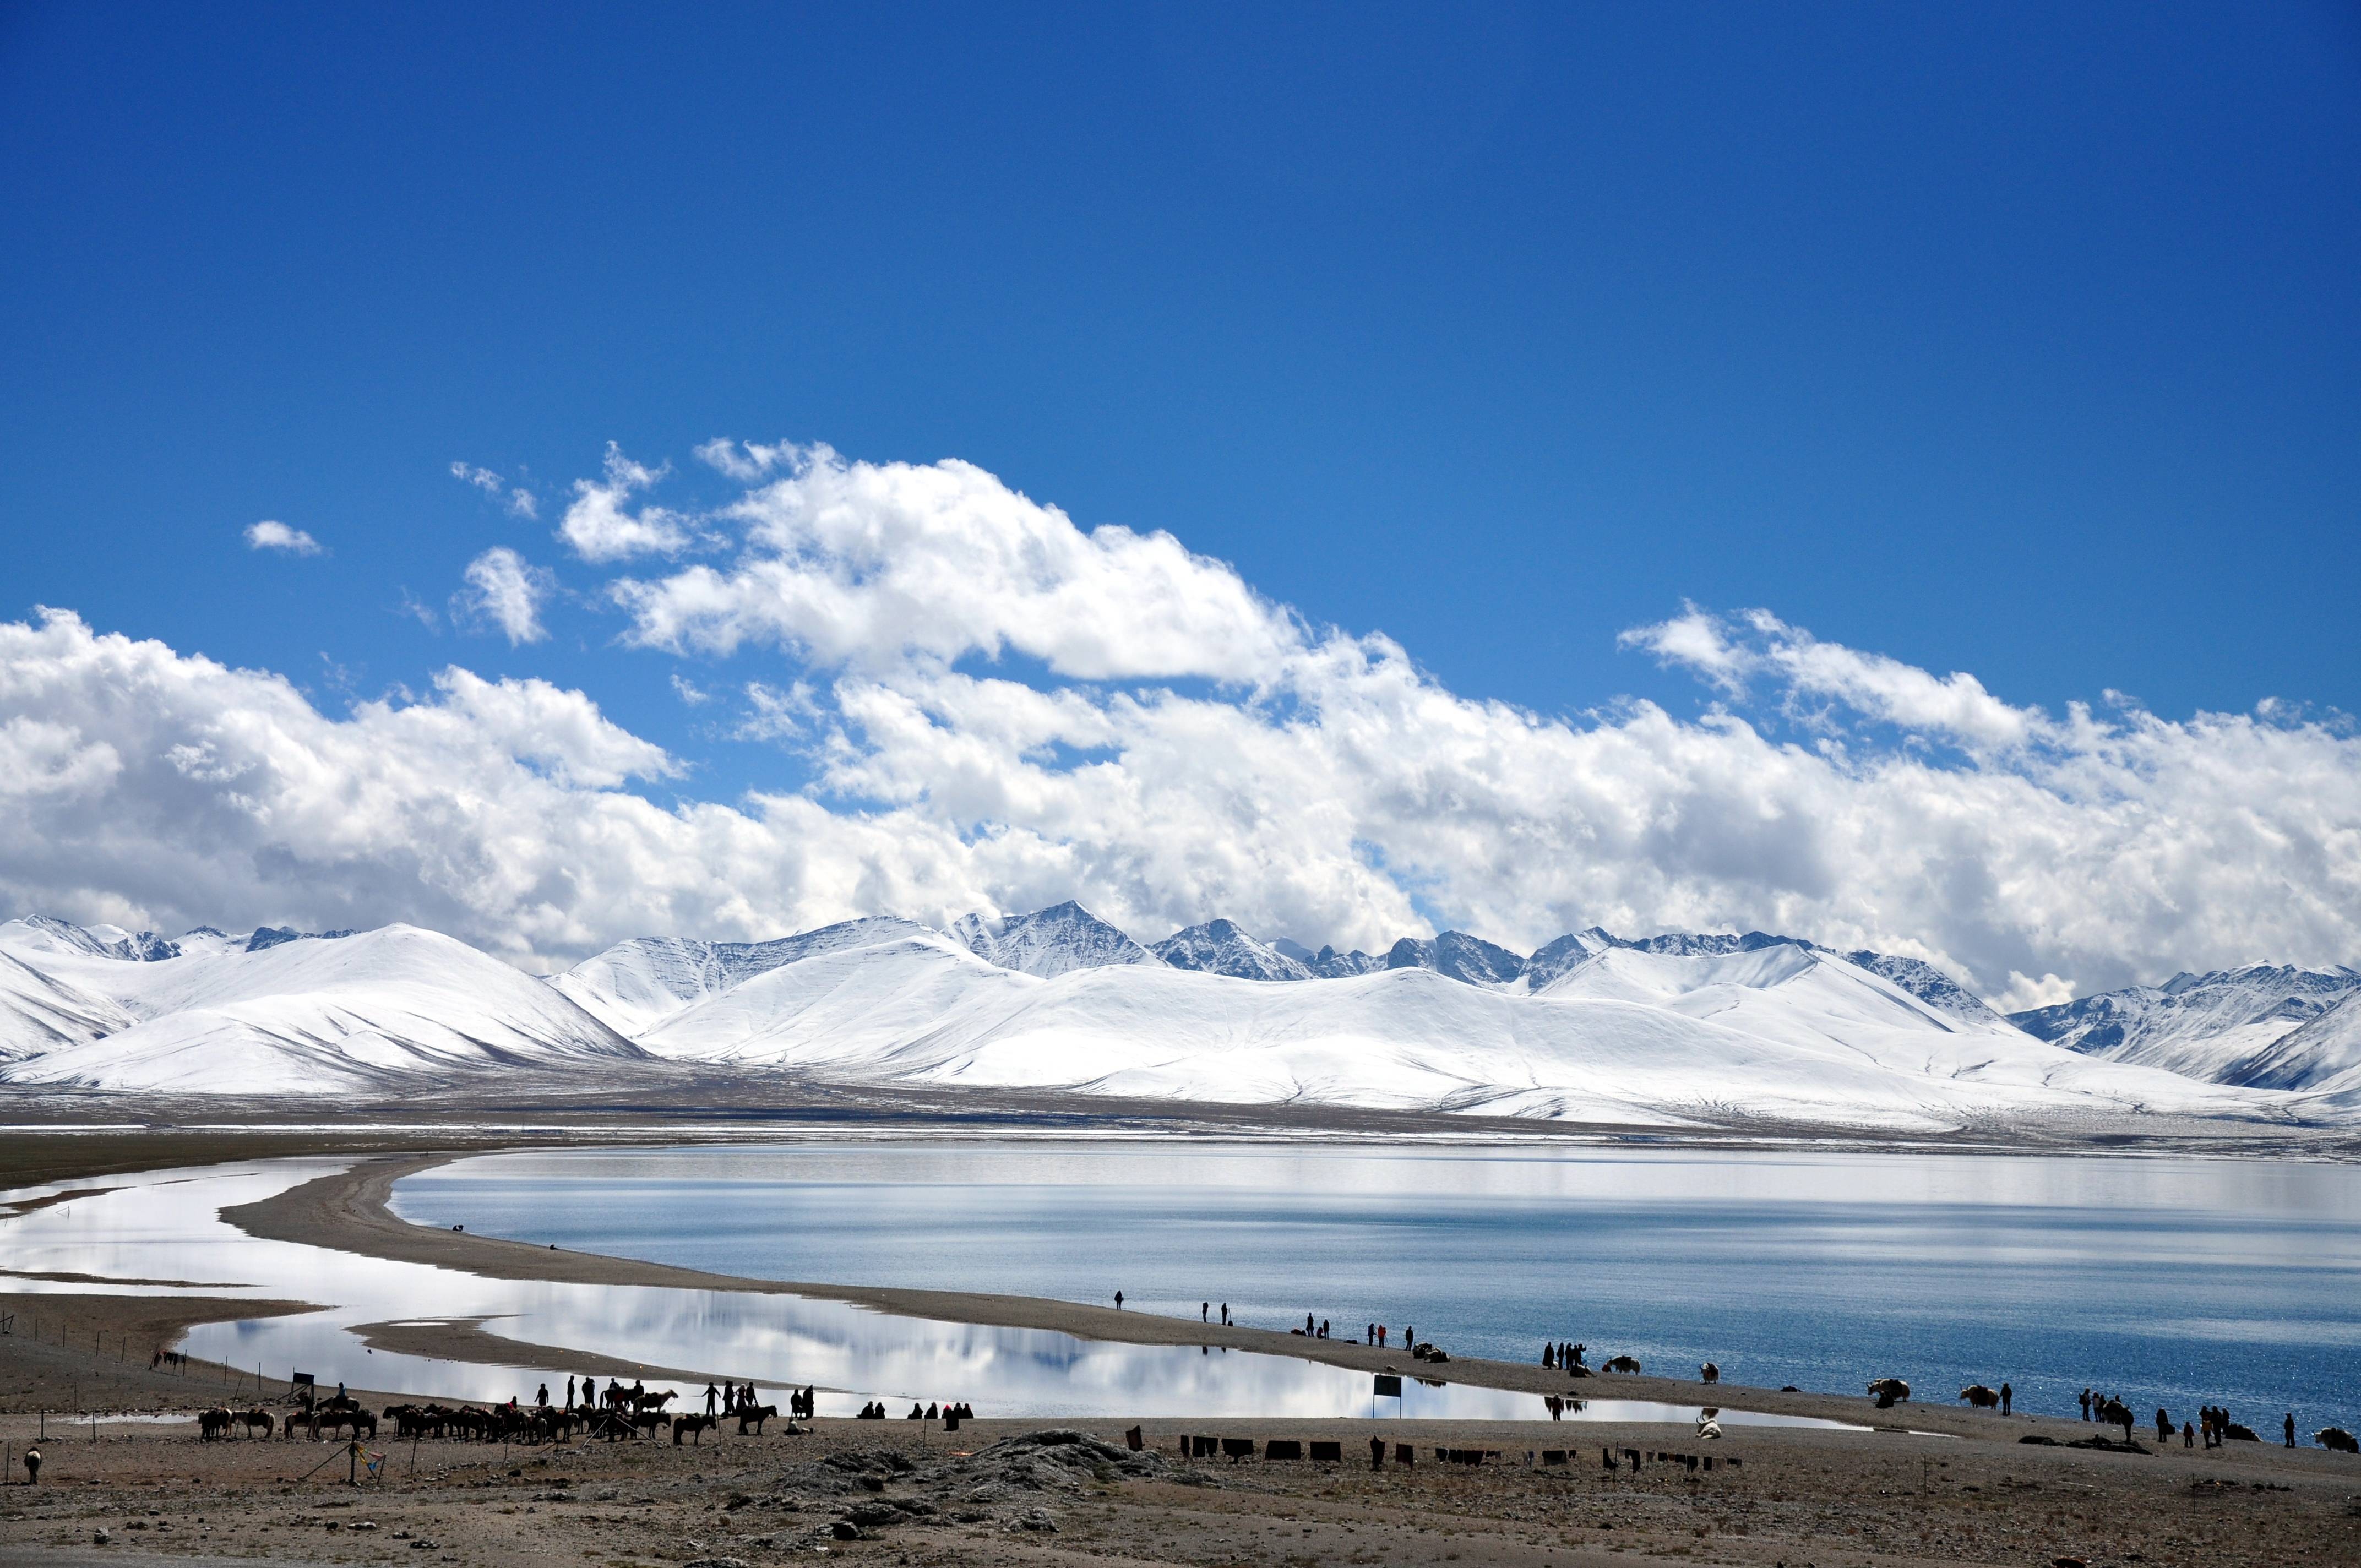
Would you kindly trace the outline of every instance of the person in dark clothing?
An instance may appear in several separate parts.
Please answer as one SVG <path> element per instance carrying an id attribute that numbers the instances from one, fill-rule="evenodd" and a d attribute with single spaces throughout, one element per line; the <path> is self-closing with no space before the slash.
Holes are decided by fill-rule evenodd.
<path id="1" fill-rule="evenodd" d="M 1201 1322 L 1210 1322 L 1211 1304 L 1208 1300 L 1207 1302 L 1201 1302 Z"/>
<path id="2" fill-rule="evenodd" d="M 2092 1417 L 2092 1396 L 2091 1391 L 2087 1387 L 2081 1392 L 2079 1398 L 2081 1420 L 2088 1422 Z"/>
<path id="3" fill-rule="evenodd" d="M 2004 1416 L 2009 1415 L 2013 1399 L 2013 1389 L 2008 1382 L 2004 1381 L 2000 1389 L 2001 1407 Z"/>
<path id="4" fill-rule="evenodd" d="M 1222 1326 L 1231 1326 L 1230 1309 L 1225 1301 L 1220 1305 L 1221 1318 Z"/>
<path id="5" fill-rule="evenodd" d="M 2181 1430 L 2184 1449 L 2193 1448 L 2195 1443 L 2195 1434 L 2193 1425 L 2184 1420 Z"/>
<path id="6" fill-rule="evenodd" d="M 2297 1446 L 2295 1424 L 2290 1411 L 2284 1416 L 2284 1443 L 2286 1447 L 2291 1449 Z"/>
<path id="7" fill-rule="evenodd" d="M 1114 1301 L 1118 1311 L 1122 1309 L 1124 1301 L 1124 1293 L 1119 1289 L 1114 1294 Z"/>
<path id="8" fill-rule="evenodd" d="M 704 1393 L 704 1398 L 707 1416 L 710 1417 L 716 1414 L 719 1396 L 716 1386 L 709 1383 Z"/>

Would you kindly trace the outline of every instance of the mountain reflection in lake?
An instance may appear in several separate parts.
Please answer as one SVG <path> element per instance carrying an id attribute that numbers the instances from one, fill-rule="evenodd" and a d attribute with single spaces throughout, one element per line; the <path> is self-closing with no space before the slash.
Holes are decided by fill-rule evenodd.
<path id="1" fill-rule="evenodd" d="M 300 1369 L 327 1383 L 493 1400 L 531 1397 L 544 1381 L 556 1392 L 576 1371 L 563 1355 L 520 1350 L 511 1366 L 435 1361 L 367 1348 L 349 1331 L 357 1324 L 474 1322 L 506 1339 L 751 1380 L 766 1390 L 816 1384 L 822 1415 L 850 1415 L 874 1398 L 896 1411 L 912 1402 L 969 1401 L 984 1416 L 1090 1415 L 1542 1419 L 1538 1397 L 1406 1379 L 1403 1398 L 1372 1399 L 1369 1376 L 1274 1354 L 1093 1342 L 1051 1332 L 992 1328 L 876 1313 L 838 1302 L 783 1295 L 489 1280 L 461 1272 L 256 1239 L 220 1221 L 219 1209 L 255 1201 L 345 1166 L 341 1160 L 302 1160 L 106 1179 L 121 1189 L 34 1211 L 0 1223 L 0 1266 L 10 1271 L 191 1281 L 181 1293 L 301 1299 L 329 1304 L 322 1312 L 209 1325 L 194 1330 L 183 1346 L 193 1355 L 258 1371 L 277 1385 Z M 1691 1420 L 1695 1409 L 1603 1400 L 1582 1412 L 1590 1419 Z M 17 1279 L 11 1287 L 30 1292 L 90 1290 L 100 1287 Z M 1763 1420 L 1795 1424 L 1725 1409 L 1724 1421 Z"/>
<path id="2" fill-rule="evenodd" d="M 1870 1376 L 1902 1376 L 1939 1403 L 1971 1382 L 2013 1380 L 2021 1408 L 2070 1414 L 2080 1387 L 2094 1385 L 2142 1409 L 2217 1403 L 2313 1425 L 2361 1426 L 2361 1167 L 2287 1161 L 1666 1147 L 1137 1141 L 953 1143 L 908 1142 L 522 1153 L 478 1157 L 404 1180 L 395 1203 L 407 1217 L 737 1275 L 1025 1294 L 1104 1303 L 1120 1288 L 1132 1308 L 1194 1319 L 1201 1301 L 1228 1302 L 1243 1322 L 1285 1328 L 1311 1310 L 1354 1336 L 1373 1318 L 1419 1330 L 1455 1352 L 1531 1361 L 1545 1338 L 1587 1342 L 1594 1363 L 1628 1351 L 1654 1371 L 1689 1374 L 1709 1357 L 1733 1383 L 1859 1392 Z"/>

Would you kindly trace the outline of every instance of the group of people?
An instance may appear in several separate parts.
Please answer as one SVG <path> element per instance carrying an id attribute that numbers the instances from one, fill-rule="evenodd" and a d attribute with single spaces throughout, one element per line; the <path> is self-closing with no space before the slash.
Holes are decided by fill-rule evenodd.
<path id="1" fill-rule="evenodd" d="M 975 1419 L 972 1408 L 964 1401 L 957 1402 L 931 1402 L 922 1406 L 915 1402 L 905 1419 L 914 1420 L 945 1420 L 953 1422 Z M 889 1415 L 882 1401 L 871 1401 L 862 1407 L 856 1418 L 860 1420 L 887 1420 Z"/>
<path id="2" fill-rule="evenodd" d="M 707 1416 L 723 1415 L 734 1417 L 759 1409 L 759 1403 L 754 1385 L 751 1381 L 743 1385 L 727 1384 L 725 1391 L 710 1383 L 703 1393 Z"/>
<path id="3" fill-rule="evenodd" d="M 2233 1437 L 2255 1442 L 2257 1434 L 2250 1429 L 2234 1421 L 2226 1407 L 2202 1406 L 2195 1421 L 2182 1420 L 2177 1429 L 2185 1449 L 2195 1448 L 2201 1442 L 2206 1449 L 2217 1448 Z M 2128 1441 L 2132 1416 L 2122 1401 L 2114 1396 L 2096 1394 L 2087 1387 L 2078 1397 L 2082 1419 L 2123 1425 Z M 2167 1409 L 2158 1406 L 2155 1412 L 2155 1431 L 2158 1443 L 2169 1443 L 2177 1431 Z M 2298 1447 L 2295 1422 L 2291 1412 L 2285 1412 L 2282 1421 L 2283 1445 L 2289 1448 Z"/>
<path id="4" fill-rule="evenodd" d="M 1587 1350 L 1587 1344 L 1566 1342 L 1546 1342 L 1542 1354 L 1541 1365 L 1546 1369 L 1571 1369 L 1584 1365 L 1583 1357 Z"/>

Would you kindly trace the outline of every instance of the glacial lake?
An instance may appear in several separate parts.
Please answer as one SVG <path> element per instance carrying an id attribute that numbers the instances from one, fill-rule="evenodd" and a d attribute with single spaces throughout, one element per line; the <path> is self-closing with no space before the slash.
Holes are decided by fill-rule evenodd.
<path id="1" fill-rule="evenodd" d="M 786 1388 L 816 1385 L 819 1415 L 844 1417 L 875 1398 L 899 1417 L 915 1402 L 969 1401 L 982 1417 L 1151 1416 L 1544 1420 L 1540 1397 L 1406 1377 L 1400 1398 L 1375 1398 L 1369 1375 L 1280 1355 L 1199 1346 L 1148 1346 L 1089 1341 L 1053 1332 L 985 1327 L 884 1313 L 796 1295 L 491 1280 L 457 1271 L 253 1238 L 220 1219 L 220 1209 L 256 1201 L 349 1164 L 329 1158 L 159 1172 L 70 1184 L 83 1195 L 0 1219 L 0 1264 L 11 1288 L 32 1295 L 103 1290 L 112 1279 L 126 1293 L 291 1299 L 324 1304 L 318 1311 L 199 1325 L 182 1343 L 192 1355 L 246 1371 L 190 1376 L 187 1406 L 283 1397 L 291 1373 L 309 1372 L 323 1384 L 488 1400 L 563 1394 L 568 1376 L 590 1370 L 556 1348 L 755 1382 L 768 1402 L 784 1406 Z M 514 1358 L 495 1364 L 433 1359 L 370 1348 L 355 1331 L 367 1325 L 470 1322 L 515 1343 Z M 1604 1398 L 1587 1401 L 1568 1420 L 1692 1422 L 1698 1407 Z M 1724 1409 L 1724 1425 L 1836 1425 Z M 18 1313 L 14 1333 L 48 1337 L 37 1299 Z M 61 1190 L 53 1185 L 5 1194 L 20 1200 Z M 107 1345 L 139 1359 L 159 1346 Z M 697 1378 L 674 1381 L 689 1397 L 701 1392 Z M 73 1403 L 71 1387 L 59 1390 L 60 1410 Z"/>
<path id="2" fill-rule="evenodd" d="M 1104 1304 L 1121 1288 L 1128 1310 L 1193 1318 L 1208 1299 L 1252 1326 L 1301 1327 L 1307 1312 L 1356 1338 L 1376 1319 L 1466 1354 L 1534 1360 L 1545 1338 L 1586 1343 L 1591 1363 L 1629 1353 L 1652 1371 L 1690 1375 L 1710 1357 L 1731 1383 L 1855 1392 L 1873 1375 L 1906 1377 L 1921 1400 L 1948 1402 L 1969 1382 L 2014 1383 L 2020 1409 L 2070 1414 L 2085 1385 L 2119 1396 L 2142 1413 L 2218 1402 L 2259 1430 L 2292 1409 L 2301 1428 L 2361 1425 L 2361 1167 L 2220 1159 L 1595 1147 L 1139 1142 L 963 1143 L 911 1142 L 506 1154 L 477 1157 L 403 1180 L 395 1208 L 418 1222 L 746 1276 L 1026 1294 Z"/>

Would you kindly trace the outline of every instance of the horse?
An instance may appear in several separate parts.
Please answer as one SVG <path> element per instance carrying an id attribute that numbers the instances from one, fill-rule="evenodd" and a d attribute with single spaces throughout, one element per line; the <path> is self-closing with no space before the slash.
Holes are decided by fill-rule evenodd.
<path id="1" fill-rule="evenodd" d="M 199 1418 L 201 1440 L 210 1441 L 228 1435 L 234 1418 L 232 1413 L 225 1408 L 216 1407 L 200 1412 Z"/>
<path id="2" fill-rule="evenodd" d="M 2343 1428 L 2333 1426 L 2318 1430 L 2313 1435 L 2315 1444 L 2332 1451 L 2361 1454 L 2361 1440 Z"/>
<path id="3" fill-rule="evenodd" d="M 1958 1398 L 1978 1409 L 1990 1409 L 1997 1407 L 1999 1403 L 1999 1394 L 1988 1387 L 1978 1383 L 1961 1390 Z"/>
<path id="4" fill-rule="evenodd" d="M 1707 1384 L 1718 1384 L 1720 1373 L 1717 1363 L 1708 1361 L 1700 1366 L 1700 1379 Z"/>
<path id="5" fill-rule="evenodd" d="M 660 1411 L 665 1404 L 678 1397 L 677 1390 L 666 1389 L 659 1391 L 650 1390 L 638 1393 L 635 1401 L 637 1409 L 642 1412 L 653 1410 Z"/>
<path id="6" fill-rule="evenodd" d="M 270 1412 L 258 1407 L 235 1415 L 235 1420 L 246 1428 L 248 1435 L 252 1435 L 258 1430 L 260 1436 L 267 1440 L 274 1430 L 274 1419 Z"/>
<path id="7" fill-rule="evenodd" d="M 1892 1377 L 1883 1377 L 1869 1382 L 1866 1387 L 1867 1393 L 1875 1397 L 1878 1409 L 1889 1409 L 1896 1402 L 1907 1403 L 1910 1398 L 1910 1387 L 1905 1381 Z"/>
<path id="8" fill-rule="evenodd" d="M 1602 1370 L 1634 1375 L 1642 1373 L 1642 1364 L 1630 1354 L 1620 1354 L 1602 1364 Z"/>
<path id="9" fill-rule="evenodd" d="M 741 1436 L 746 1435 L 751 1431 L 759 1435 L 765 1421 L 777 1416 L 778 1412 L 775 1405 L 743 1405 L 736 1411 Z"/>
<path id="10" fill-rule="evenodd" d="M 718 1429 L 716 1417 L 702 1414 L 686 1413 L 671 1418 L 672 1439 L 675 1446 L 680 1446 L 684 1434 L 689 1435 L 694 1442 L 700 1442 L 703 1431 Z"/>

